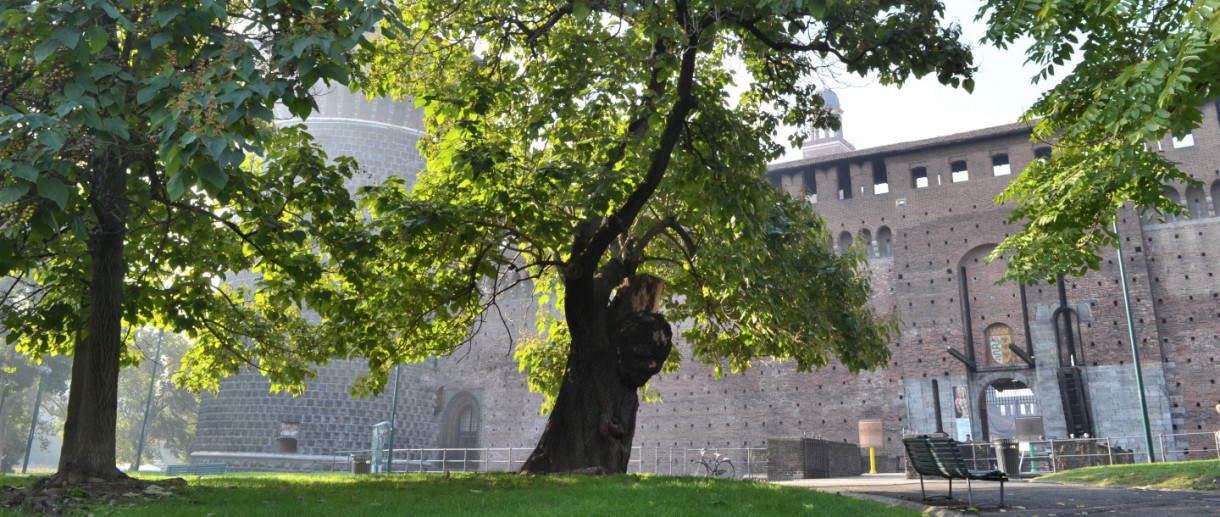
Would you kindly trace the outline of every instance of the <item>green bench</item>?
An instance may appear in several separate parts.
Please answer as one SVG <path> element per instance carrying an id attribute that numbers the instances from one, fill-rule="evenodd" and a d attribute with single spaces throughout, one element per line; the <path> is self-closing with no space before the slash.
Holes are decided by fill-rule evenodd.
<path id="1" fill-rule="evenodd" d="M 970 505 L 974 506 L 971 485 L 972 480 L 996 481 L 1000 482 L 1000 507 L 1004 506 L 1004 484 L 1009 478 L 1000 470 L 982 471 L 968 469 L 962 456 L 957 442 L 951 438 L 921 435 L 903 438 L 903 443 L 913 468 L 920 475 L 921 493 L 924 499 L 928 499 L 924 487 L 923 476 L 941 477 L 949 480 L 949 493 L 948 498 L 952 500 L 952 479 L 966 479 Z"/>
<path id="2" fill-rule="evenodd" d="M 165 473 L 168 476 L 175 476 L 190 475 L 197 476 L 220 475 L 225 473 L 226 467 L 226 463 L 194 463 L 190 464 L 183 464 L 167 465 Z"/>

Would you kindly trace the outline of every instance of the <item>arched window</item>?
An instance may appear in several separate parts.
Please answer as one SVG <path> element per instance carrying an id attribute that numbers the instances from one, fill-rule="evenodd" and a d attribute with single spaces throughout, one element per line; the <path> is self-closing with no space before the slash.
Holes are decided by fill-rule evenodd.
<path id="1" fill-rule="evenodd" d="M 1189 186 L 1186 191 L 1186 202 L 1189 215 L 1191 220 L 1198 220 L 1209 216 L 1209 208 L 1206 196 L 1201 188 L 1193 186 Z"/>
<path id="2" fill-rule="evenodd" d="M 844 231 L 839 235 L 838 242 L 838 246 L 840 253 L 846 253 L 851 246 L 853 240 L 851 235 L 848 231 Z"/>
<path id="3" fill-rule="evenodd" d="M 998 323 L 990 326 L 986 329 L 985 334 L 987 357 L 987 365 L 992 366 L 1008 365 L 1013 362 L 1013 355 L 1009 347 L 1014 341 L 1014 334 L 1011 327 L 1002 323 Z"/>
<path id="4" fill-rule="evenodd" d="M 471 448 L 478 447 L 480 424 L 481 419 L 478 401 L 469 392 L 461 392 L 448 403 L 443 421 L 443 446 L 449 448 Z"/>
<path id="5" fill-rule="evenodd" d="M 877 233 L 878 253 L 883 258 L 892 258 L 892 232 L 888 227 L 882 226 Z"/>
<path id="6" fill-rule="evenodd" d="M 873 249 L 872 242 L 872 236 L 870 230 L 866 229 L 862 229 L 857 235 L 856 239 L 856 243 L 865 250 L 866 257 L 870 259 L 874 257 L 875 250 Z"/>
<path id="7" fill-rule="evenodd" d="M 1165 186 L 1162 190 L 1163 195 L 1176 205 L 1181 205 L 1181 198 L 1177 190 L 1173 187 Z M 1164 214 L 1163 216 L 1166 222 L 1172 222 L 1177 220 L 1176 216 L 1172 214 Z"/>

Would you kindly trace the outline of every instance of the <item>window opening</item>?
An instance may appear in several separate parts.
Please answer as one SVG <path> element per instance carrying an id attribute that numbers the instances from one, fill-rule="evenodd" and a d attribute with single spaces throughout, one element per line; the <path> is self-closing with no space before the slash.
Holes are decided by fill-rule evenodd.
<path id="1" fill-rule="evenodd" d="M 877 233 L 878 250 L 881 257 L 886 258 L 892 258 L 892 231 L 887 227 L 882 226 Z"/>
<path id="2" fill-rule="evenodd" d="M 852 242 L 852 236 L 848 231 L 843 231 L 839 236 L 838 243 L 838 247 L 841 253 L 846 253 L 851 246 Z"/>
<path id="3" fill-rule="evenodd" d="M 968 180 L 969 175 L 966 161 L 956 161 L 951 163 L 951 178 L 954 183 L 969 181 Z"/>
<path id="4" fill-rule="evenodd" d="M 839 199 L 850 199 L 852 196 L 851 180 L 849 167 L 846 165 L 841 165 L 837 167 L 837 176 L 839 191 L 838 190 Z"/>
<path id="5" fill-rule="evenodd" d="M 1208 206 L 1204 192 L 1199 187 L 1189 186 L 1186 191 L 1186 201 L 1190 219 L 1195 220 L 1203 218 L 1208 216 Z"/>
<path id="6" fill-rule="evenodd" d="M 1003 176 L 1012 174 L 1007 154 L 1001 154 L 992 157 L 993 167 L 993 172 L 994 176 Z"/>
<path id="7" fill-rule="evenodd" d="M 1050 147 L 1043 146 L 1034 149 L 1034 156 L 1036 160 L 1044 161 L 1050 157 L 1052 153 L 1052 149 Z"/>
<path id="8" fill-rule="evenodd" d="M 925 188 L 929 186 L 927 171 L 925 167 L 916 167 L 911 170 L 912 184 L 913 188 Z"/>
<path id="9" fill-rule="evenodd" d="M 875 196 L 876 195 L 889 193 L 888 176 L 885 163 L 883 160 L 876 160 L 872 162 L 873 178 L 873 188 Z"/>
<path id="10" fill-rule="evenodd" d="M 1193 134 L 1188 132 L 1184 137 L 1180 139 L 1176 137 L 1174 137 L 1172 142 L 1175 149 L 1180 148 L 1191 147 L 1195 145 L 1194 142 Z"/>
<path id="11" fill-rule="evenodd" d="M 817 184 L 814 170 L 803 172 L 804 186 L 806 193 L 806 199 L 810 204 L 817 204 Z"/>

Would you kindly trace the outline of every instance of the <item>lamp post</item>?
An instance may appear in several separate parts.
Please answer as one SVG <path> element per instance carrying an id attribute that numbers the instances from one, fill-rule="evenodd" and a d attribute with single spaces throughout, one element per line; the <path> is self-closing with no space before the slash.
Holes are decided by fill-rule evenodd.
<path id="1" fill-rule="evenodd" d="M 390 429 L 388 441 L 388 451 L 385 472 L 392 473 L 392 461 L 394 446 L 394 439 L 396 427 L 396 412 L 399 392 L 400 374 L 401 364 L 395 366 L 395 375 L 394 392 L 392 402 L 392 409 L 390 423 Z"/>
<path id="2" fill-rule="evenodd" d="M 1134 327 L 1128 282 L 1126 274 L 1118 223 L 1117 219 L 1111 224 L 1116 238 L 1116 246 L 1119 263 L 1119 270 L 1122 287 L 1127 324 L 1131 346 L 1140 406 L 1148 463 L 1156 462 L 1152 444 L 1147 405 L 1139 354 Z"/>
<path id="3" fill-rule="evenodd" d="M 136 451 L 136 457 L 132 471 L 138 471 L 141 464 L 143 448 L 145 441 L 147 425 L 152 401 L 159 362 L 160 352 L 165 339 L 165 334 L 164 329 L 161 329 L 155 354 L 153 360 L 153 366 L 146 402 L 146 407 L 140 437 Z"/>
<path id="4" fill-rule="evenodd" d="M 41 402 L 41 397 L 43 389 L 43 382 L 51 370 L 45 367 L 39 367 L 39 379 L 35 402 L 33 410 L 33 417 L 31 422 L 28 440 L 21 473 L 25 474 L 27 470 L 38 418 Z"/>

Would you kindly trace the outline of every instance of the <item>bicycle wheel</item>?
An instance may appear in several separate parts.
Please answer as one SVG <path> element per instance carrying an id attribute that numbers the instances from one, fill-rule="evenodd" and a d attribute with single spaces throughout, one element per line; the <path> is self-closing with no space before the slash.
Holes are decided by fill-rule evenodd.
<path id="1" fill-rule="evenodd" d="M 698 461 L 692 462 L 692 463 L 689 475 L 691 476 L 706 477 L 710 476 L 711 471 L 706 463 Z"/>
<path id="2" fill-rule="evenodd" d="M 726 459 L 718 463 L 714 472 L 715 476 L 720 478 L 731 479 L 735 478 L 735 468 L 732 462 Z"/>

